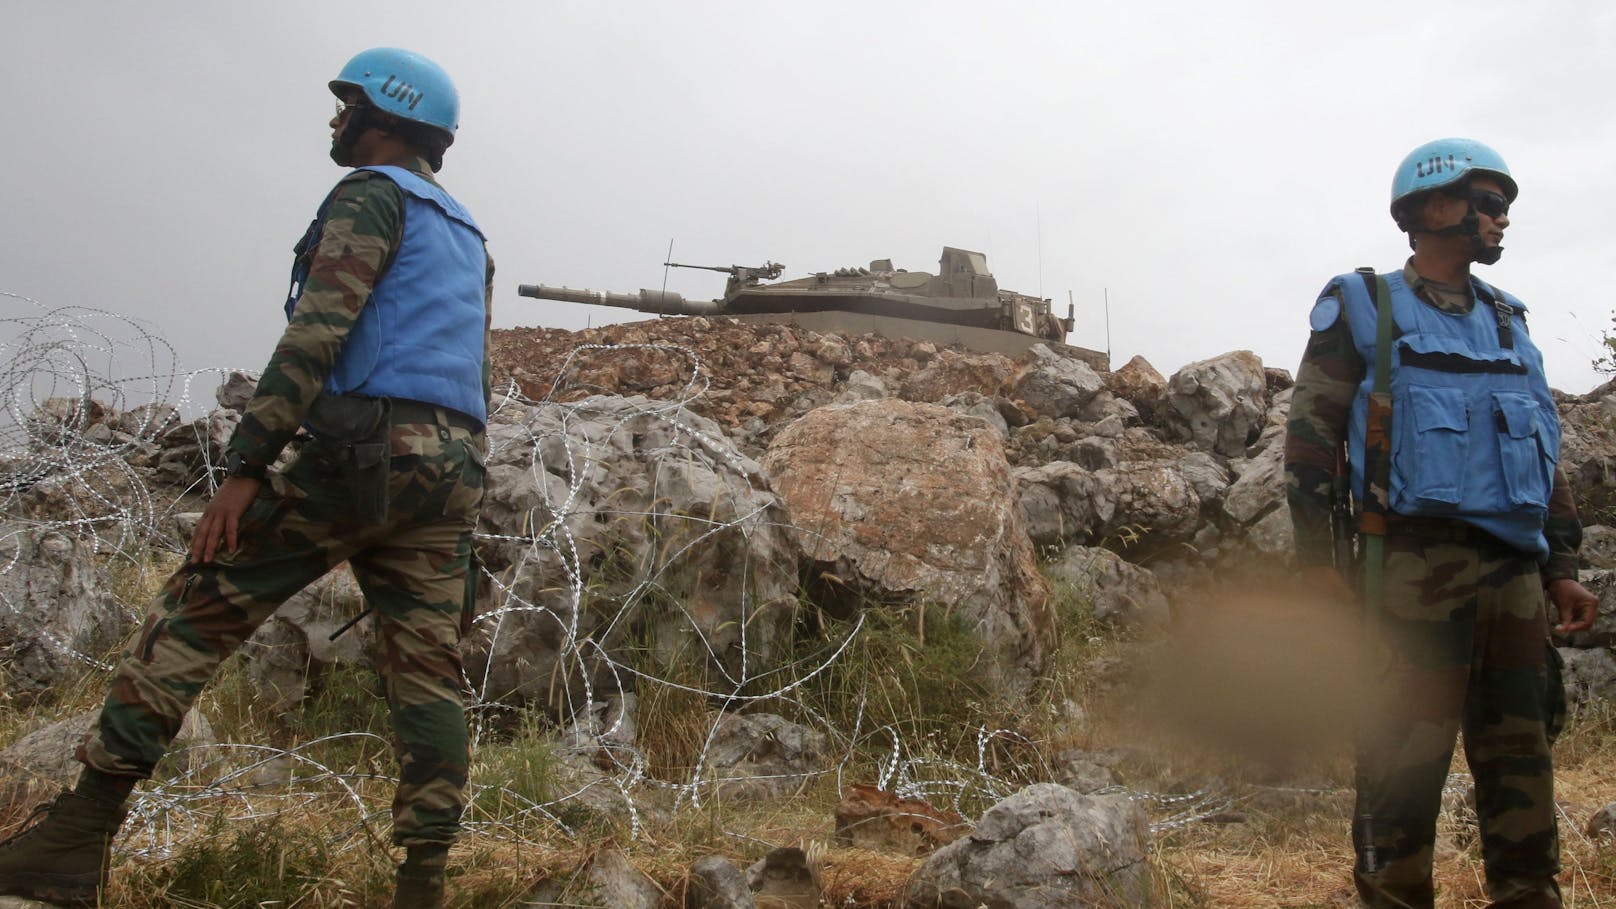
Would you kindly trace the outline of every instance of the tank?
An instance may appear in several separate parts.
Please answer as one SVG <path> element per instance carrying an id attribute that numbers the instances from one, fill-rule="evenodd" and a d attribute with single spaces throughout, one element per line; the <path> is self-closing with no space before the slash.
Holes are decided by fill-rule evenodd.
<path id="1" fill-rule="evenodd" d="M 1000 289 L 981 252 L 944 246 L 937 274 L 894 268 L 890 259 L 873 260 L 868 267 L 844 268 L 780 282 L 783 265 L 770 261 L 761 266 L 696 266 L 670 262 L 666 266 L 717 271 L 729 274 L 722 299 L 692 301 L 676 293 L 643 289 L 630 294 L 537 285 L 520 285 L 517 292 L 526 297 L 628 308 L 648 313 L 737 317 L 749 321 L 789 321 L 820 330 L 866 331 L 948 342 L 957 341 L 968 347 L 1017 353 L 1040 341 L 1063 343 L 1075 324 L 1070 306 L 1064 319 L 1055 315 L 1048 299 Z"/>

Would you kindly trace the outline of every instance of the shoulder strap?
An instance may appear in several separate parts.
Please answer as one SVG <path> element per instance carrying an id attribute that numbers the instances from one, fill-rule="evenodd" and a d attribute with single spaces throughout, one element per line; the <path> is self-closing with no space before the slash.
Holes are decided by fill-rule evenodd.
<path id="1" fill-rule="evenodd" d="M 1472 284 L 1481 302 L 1490 305 L 1494 311 L 1500 347 L 1506 350 L 1513 349 L 1513 336 L 1512 319 L 1519 311 L 1504 299 L 1504 295 L 1491 285 L 1475 279 Z"/>
<path id="2" fill-rule="evenodd" d="M 1390 390 L 1391 350 L 1394 338 L 1394 325 L 1391 296 L 1386 280 L 1371 268 L 1358 268 L 1357 273 L 1363 280 L 1377 311 L 1377 324 L 1373 381 L 1367 404 L 1365 439 L 1364 489 L 1360 525 L 1363 541 L 1364 600 L 1369 620 L 1373 624 L 1383 599 L 1384 538 L 1389 507 L 1389 481 L 1391 457 L 1392 397 Z"/>

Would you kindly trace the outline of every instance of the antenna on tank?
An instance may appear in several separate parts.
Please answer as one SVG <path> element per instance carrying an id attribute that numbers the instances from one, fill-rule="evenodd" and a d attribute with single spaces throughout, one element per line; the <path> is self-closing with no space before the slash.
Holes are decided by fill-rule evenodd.
<path id="1" fill-rule="evenodd" d="M 664 278 L 662 286 L 662 292 L 666 296 L 669 274 L 671 267 L 672 251 L 674 244 L 674 238 L 670 237 L 667 253 L 664 258 Z"/>
<path id="2" fill-rule="evenodd" d="M 1041 206 L 1035 206 L 1035 222 L 1037 247 L 1038 289 L 1038 298 L 1043 299 L 1043 271 L 1041 217 Z"/>
<path id="3" fill-rule="evenodd" d="M 1105 326 L 1106 340 L 1106 353 L 1107 363 L 1109 364 L 1111 357 L 1111 345 L 1109 315 L 1109 298 L 1108 287 L 1104 291 Z"/>

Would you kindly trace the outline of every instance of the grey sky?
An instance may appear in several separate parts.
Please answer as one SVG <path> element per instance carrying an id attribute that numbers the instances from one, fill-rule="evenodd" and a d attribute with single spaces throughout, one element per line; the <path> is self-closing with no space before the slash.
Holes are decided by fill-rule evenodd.
<path id="1" fill-rule="evenodd" d="M 418 3 L 111 3 L 5 0 L 0 59 L 8 95 L 0 288 L 54 306 L 99 307 L 149 320 L 176 346 L 183 367 L 261 367 L 279 331 L 290 248 L 341 171 L 326 158 L 332 102 L 325 85 L 352 53 L 376 44 L 410 47 L 443 63 L 462 91 L 462 127 L 441 179 L 481 220 L 498 264 L 496 324 L 577 327 L 640 317 L 635 313 L 518 298 L 519 282 L 629 291 L 662 286 L 669 239 L 677 261 L 713 264 L 785 262 L 787 278 L 888 257 L 900 267 L 931 271 L 944 244 L 985 251 L 1001 286 L 1078 303 L 1073 343 L 1105 349 L 1104 295 L 1109 291 L 1113 364 L 1140 353 L 1167 375 L 1190 361 L 1248 348 L 1272 366 L 1295 369 L 1312 299 L 1328 277 L 1361 264 L 1396 267 L 1408 253 L 1386 212 L 1392 168 L 1416 144 L 1448 134 L 1478 137 L 1503 153 L 1522 186 L 1502 262 L 1479 273 L 1525 299 L 1555 387 L 1582 393 L 1602 380 L 1589 366 L 1616 302 L 1603 286 L 1616 264 L 1608 211 L 1616 193 L 1616 6 L 1603 2 L 1193 3 Z M 667 287 L 705 300 L 721 293 L 722 275 L 674 271 Z"/>

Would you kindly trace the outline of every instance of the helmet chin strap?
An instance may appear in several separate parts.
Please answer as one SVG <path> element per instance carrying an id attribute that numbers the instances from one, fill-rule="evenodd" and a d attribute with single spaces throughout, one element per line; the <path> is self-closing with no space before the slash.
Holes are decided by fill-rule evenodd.
<path id="1" fill-rule="evenodd" d="M 1480 264 L 1491 265 L 1499 261 L 1503 252 L 1503 246 L 1490 246 L 1481 238 L 1479 228 L 1479 219 L 1473 205 L 1469 205 L 1466 214 L 1458 223 L 1427 232 L 1435 236 L 1465 236 L 1471 240 L 1471 260 Z"/>

